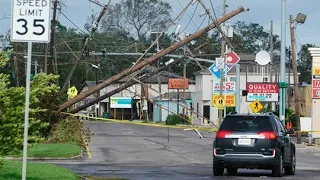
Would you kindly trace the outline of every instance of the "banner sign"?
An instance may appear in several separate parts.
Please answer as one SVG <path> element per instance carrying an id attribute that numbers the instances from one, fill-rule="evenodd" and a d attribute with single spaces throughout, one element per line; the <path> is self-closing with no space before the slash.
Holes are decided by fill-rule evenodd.
<path id="1" fill-rule="evenodd" d="M 247 83 L 246 88 L 246 89 L 248 93 L 247 98 L 247 102 L 252 102 L 256 100 L 260 101 L 261 102 L 278 102 L 279 98 L 279 85 L 276 83 Z"/>
<path id="2" fill-rule="evenodd" d="M 313 58 L 312 63 L 312 99 L 320 99 L 320 60 L 317 58 Z"/>
<path id="3" fill-rule="evenodd" d="M 184 79 L 173 78 L 169 78 L 168 83 L 169 89 L 183 89 L 184 81 Z M 185 79 L 185 89 L 188 89 L 189 87 L 189 83 L 188 79 Z"/>
<path id="4" fill-rule="evenodd" d="M 225 103 L 225 107 L 235 107 L 236 105 L 236 98 L 235 94 L 227 94 L 223 96 L 224 98 Z M 212 97 L 212 104 L 213 102 L 212 106 L 214 107 L 217 107 L 218 106 L 218 102 L 220 95 L 221 94 L 213 94 Z"/>
<path id="5" fill-rule="evenodd" d="M 110 108 L 131 108 L 132 102 L 132 98 L 126 97 L 110 97 Z"/>
<path id="6" fill-rule="evenodd" d="M 224 82 L 223 93 L 226 94 L 234 94 L 235 92 L 236 82 L 231 82 L 232 81 L 228 82 Z M 213 82 L 213 92 L 211 93 L 216 94 L 220 93 L 220 82 Z"/>

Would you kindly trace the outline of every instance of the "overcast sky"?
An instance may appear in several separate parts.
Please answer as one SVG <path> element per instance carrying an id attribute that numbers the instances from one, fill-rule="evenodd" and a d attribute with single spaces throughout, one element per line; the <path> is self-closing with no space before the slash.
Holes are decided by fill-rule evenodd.
<path id="1" fill-rule="evenodd" d="M 251 9 L 249 10 L 251 11 L 242 13 L 236 16 L 229 21 L 231 24 L 237 21 L 242 21 L 258 23 L 264 26 L 268 32 L 270 29 L 270 21 L 274 21 L 274 32 L 280 35 L 281 9 L 281 0 L 227 0 L 228 6 L 227 12 L 230 12 L 240 6 Z M 308 15 L 305 24 L 298 25 L 297 30 L 297 45 L 299 49 L 300 44 L 311 43 L 315 43 L 316 45 L 320 45 L 320 24 L 319 20 L 320 14 L 316 7 L 320 7 L 320 0 L 287 0 L 287 20 L 289 19 L 289 15 L 294 15 L 294 19 L 297 13 L 303 13 Z M 101 8 L 87 0 L 60 0 L 60 2 L 64 4 L 62 10 L 66 16 L 82 29 L 86 21 L 88 15 L 94 12 L 98 12 Z M 0 33 L 3 33 L 9 30 L 11 25 L 10 18 L 5 19 L 5 16 L 9 16 L 11 13 L 11 0 L 0 0 Z M 189 34 L 193 32 L 200 26 L 203 18 L 199 16 L 204 10 L 200 4 L 193 18 L 194 23 L 190 23 L 186 30 Z M 172 17 L 174 18 L 184 8 L 181 6 L 186 6 L 190 0 L 165 0 L 171 3 L 173 10 Z M 212 0 L 215 11 L 219 17 L 221 15 L 223 0 Z M 185 14 L 180 22 L 181 26 L 181 30 L 185 28 L 190 20 L 189 16 Z M 62 15 L 58 13 L 58 18 L 61 22 L 61 23 L 70 27 L 75 27 Z M 187 12 L 191 17 L 196 7 L 196 4 L 188 8 Z M 287 22 L 286 34 L 287 33 L 286 39 L 288 47 L 290 40 L 288 24 Z M 202 0 L 206 3 L 207 7 L 211 9 L 210 0 Z M 206 19 L 201 27 L 203 27 L 208 24 L 208 19 Z M 100 0 L 101 3 L 107 3 L 108 0 Z M 120 1 L 118 0 L 111 0 L 112 3 Z"/>

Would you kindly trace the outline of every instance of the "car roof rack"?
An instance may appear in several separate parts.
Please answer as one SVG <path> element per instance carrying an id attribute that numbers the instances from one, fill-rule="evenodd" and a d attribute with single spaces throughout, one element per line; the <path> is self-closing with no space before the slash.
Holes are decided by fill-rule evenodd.
<path id="1" fill-rule="evenodd" d="M 265 112 L 265 115 L 274 115 L 274 113 L 272 112 Z"/>

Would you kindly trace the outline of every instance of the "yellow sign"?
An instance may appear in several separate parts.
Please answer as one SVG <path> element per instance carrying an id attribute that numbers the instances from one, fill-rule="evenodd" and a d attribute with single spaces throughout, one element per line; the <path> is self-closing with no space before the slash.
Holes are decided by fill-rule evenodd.
<path id="1" fill-rule="evenodd" d="M 252 109 L 253 113 L 257 113 L 261 111 L 263 109 L 263 105 L 257 100 L 256 100 L 250 104 L 250 108 Z"/>
<path id="2" fill-rule="evenodd" d="M 234 94 L 226 94 L 228 95 L 224 95 L 224 101 L 225 105 L 223 106 L 228 107 L 235 107 L 236 105 L 236 98 Z M 212 96 L 212 106 L 214 107 L 218 107 L 219 96 L 220 98 L 219 94 L 215 94 L 213 95 Z"/>
<path id="3" fill-rule="evenodd" d="M 224 97 L 219 97 L 217 104 L 218 109 L 224 109 L 225 105 L 225 102 Z"/>
<path id="4" fill-rule="evenodd" d="M 320 67 L 318 66 L 314 67 L 313 68 L 313 75 L 319 76 L 320 74 Z"/>
<path id="5" fill-rule="evenodd" d="M 73 97 L 77 96 L 78 92 L 75 86 L 71 86 L 73 87 L 69 88 L 67 94 L 68 94 L 68 98 L 75 98 Z"/>

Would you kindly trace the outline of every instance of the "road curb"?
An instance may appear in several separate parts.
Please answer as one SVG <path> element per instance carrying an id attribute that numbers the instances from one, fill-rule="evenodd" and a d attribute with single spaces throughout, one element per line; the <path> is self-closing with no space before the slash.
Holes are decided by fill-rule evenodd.
<path id="1" fill-rule="evenodd" d="M 296 167 L 296 170 L 303 170 L 316 171 L 320 171 L 320 168 L 306 167 Z"/>
<path id="2" fill-rule="evenodd" d="M 82 155 L 80 153 L 79 155 L 67 158 L 59 158 L 51 157 L 53 158 L 49 157 L 44 157 L 40 158 L 34 157 L 28 157 L 27 160 L 72 160 L 74 159 L 81 158 Z M 6 157 L 3 159 L 8 160 L 21 160 L 24 158 L 20 157 Z"/>

